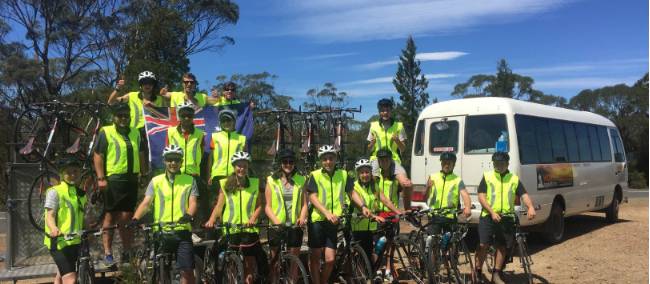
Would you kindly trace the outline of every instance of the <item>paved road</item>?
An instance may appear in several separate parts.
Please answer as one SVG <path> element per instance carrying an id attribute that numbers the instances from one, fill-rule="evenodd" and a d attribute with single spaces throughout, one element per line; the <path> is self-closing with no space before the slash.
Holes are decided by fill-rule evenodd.
<path id="1" fill-rule="evenodd" d="M 649 196 L 649 192 L 650 192 L 647 188 L 645 189 L 631 189 L 625 190 L 625 194 L 623 194 L 629 198 L 648 198 Z"/>

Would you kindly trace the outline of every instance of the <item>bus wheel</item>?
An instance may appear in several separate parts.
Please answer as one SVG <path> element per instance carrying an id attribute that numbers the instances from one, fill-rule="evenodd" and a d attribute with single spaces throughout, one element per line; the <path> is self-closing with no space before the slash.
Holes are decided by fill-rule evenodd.
<path id="1" fill-rule="evenodd" d="M 544 225 L 544 238 L 548 243 L 553 244 L 559 243 L 563 240 L 564 234 L 564 221 L 563 210 L 560 204 L 556 202 L 554 203 L 550 213 L 549 217 Z"/>
<path id="2" fill-rule="evenodd" d="M 618 221 L 619 205 L 619 201 L 618 196 L 617 198 L 618 193 L 615 193 L 612 201 L 610 205 L 606 210 L 606 214 L 605 219 L 608 223 L 614 223 Z"/>

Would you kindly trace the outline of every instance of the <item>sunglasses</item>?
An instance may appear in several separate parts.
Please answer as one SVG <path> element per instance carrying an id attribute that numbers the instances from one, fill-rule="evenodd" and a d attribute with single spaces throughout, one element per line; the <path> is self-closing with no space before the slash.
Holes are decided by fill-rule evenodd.
<path id="1" fill-rule="evenodd" d="M 184 84 L 193 84 L 197 82 L 194 81 L 183 81 Z"/>
<path id="2" fill-rule="evenodd" d="M 180 163 L 182 159 L 180 158 L 166 158 L 165 161 L 166 162 L 170 163 L 173 162 Z"/>
<path id="3" fill-rule="evenodd" d="M 237 90 L 235 89 L 224 89 L 224 91 L 234 92 Z"/>
<path id="4" fill-rule="evenodd" d="M 281 163 L 284 164 L 293 164 L 296 162 L 293 160 L 282 160 Z"/>

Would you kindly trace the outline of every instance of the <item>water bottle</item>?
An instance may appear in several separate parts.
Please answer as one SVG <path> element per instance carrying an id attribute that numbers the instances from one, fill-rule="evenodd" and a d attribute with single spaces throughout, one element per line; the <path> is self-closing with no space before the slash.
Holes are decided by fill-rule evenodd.
<path id="1" fill-rule="evenodd" d="M 507 152 L 508 150 L 508 143 L 507 132 L 505 131 L 501 131 L 501 134 L 498 139 L 495 145 L 495 148 L 497 152 Z"/>
<path id="2" fill-rule="evenodd" d="M 386 244 L 387 240 L 385 236 L 383 236 L 377 240 L 374 250 L 376 255 L 381 255 Z"/>
<path id="3" fill-rule="evenodd" d="M 221 251 L 218 256 L 217 261 L 217 270 L 220 271 L 224 268 L 223 267 L 225 260 L 225 251 Z"/>
<path id="4" fill-rule="evenodd" d="M 451 237 L 451 233 L 449 232 L 447 232 L 442 235 L 441 243 L 441 247 L 445 250 Z"/>

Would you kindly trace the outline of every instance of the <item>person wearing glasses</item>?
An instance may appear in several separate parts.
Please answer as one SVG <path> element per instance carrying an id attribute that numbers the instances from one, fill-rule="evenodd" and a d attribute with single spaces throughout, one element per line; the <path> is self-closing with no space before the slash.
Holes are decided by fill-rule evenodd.
<path id="1" fill-rule="evenodd" d="M 308 243 L 310 250 L 309 268 L 312 282 L 316 284 L 327 283 L 334 266 L 334 262 L 336 258 L 337 241 L 337 233 L 340 219 L 347 207 L 350 199 L 361 209 L 364 216 L 370 217 L 371 213 L 364 201 L 354 189 L 354 178 L 348 176 L 347 170 L 336 168 L 337 152 L 333 146 L 329 145 L 319 147 L 318 154 L 322 168 L 311 172 L 305 189 L 308 194 L 311 205 L 310 221 L 308 227 Z M 321 271 L 321 259 L 324 255 L 324 264 Z"/>
<path id="2" fill-rule="evenodd" d="M 283 149 L 278 152 L 279 159 L 281 162 L 278 169 L 271 175 L 267 177 L 265 196 L 266 202 L 265 211 L 270 223 L 277 225 L 285 225 L 289 226 L 285 230 L 277 229 L 270 229 L 269 236 L 271 275 L 271 284 L 276 282 L 279 272 L 280 264 L 278 251 L 281 243 L 281 239 L 285 239 L 289 253 L 299 256 L 303 238 L 303 228 L 307 222 L 307 200 L 306 196 L 303 192 L 303 187 L 305 183 L 305 177 L 299 173 L 295 165 L 295 152 L 289 149 Z M 295 266 L 291 271 L 292 280 L 296 277 L 298 272 Z"/>
<path id="3" fill-rule="evenodd" d="M 198 82 L 195 75 L 192 73 L 186 73 L 182 75 L 183 92 L 168 92 L 166 87 L 161 90 L 161 95 L 165 97 L 170 99 L 170 105 L 175 106 L 179 105 L 187 101 L 198 107 L 202 107 L 206 105 L 213 105 L 217 102 L 217 98 L 213 97 L 201 92 L 197 92 Z"/>
<path id="4" fill-rule="evenodd" d="M 217 102 L 214 103 L 215 106 L 225 106 L 229 105 L 238 104 L 241 102 L 236 97 L 236 84 L 233 82 L 226 82 L 223 87 L 223 91 L 221 95 L 217 97 Z"/>
<path id="5" fill-rule="evenodd" d="M 114 125 L 104 126 L 99 132 L 97 144 L 94 150 L 93 162 L 98 183 L 98 187 L 102 191 L 104 199 L 104 213 L 103 227 L 111 227 L 117 222 L 121 224 L 127 224 L 132 217 L 137 201 L 139 178 L 143 177 L 148 171 L 147 163 L 145 162 L 144 141 L 137 128 L 130 127 L 130 108 L 127 102 L 119 102 L 111 106 Z M 105 265 L 114 266 L 114 259 L 112 253 L 112 244 L 113 238 L 112 231 L 103 233 L 103 245 L 105 256 Z M 124 252 L 129 252 L 133 238 L 131 230 L 120 227 L 119 232 Z"/>
<path id="6" fill-rule="evenodd" d="M 120 96 L 119 95 L 125 84 L 125 80 L 122 79 L 118 80 L 117 84 L 113 91 L 108 98 L 108 104 L 113 104 L 119 102 L 128 102 L 131 110 L 131 119 L 130 126 L 140 129 L 144 129 L 145 122 L 143 110 L 143 106 L 163 107 L 168 105 L 168 100 L 162 96 L 158 95 L 158 82 L 154 73 L 150 71 L 143 71 L 138 76 L 138 82 L 140 87 L 139 91 L 128 92 L 127 94 Z"/>

